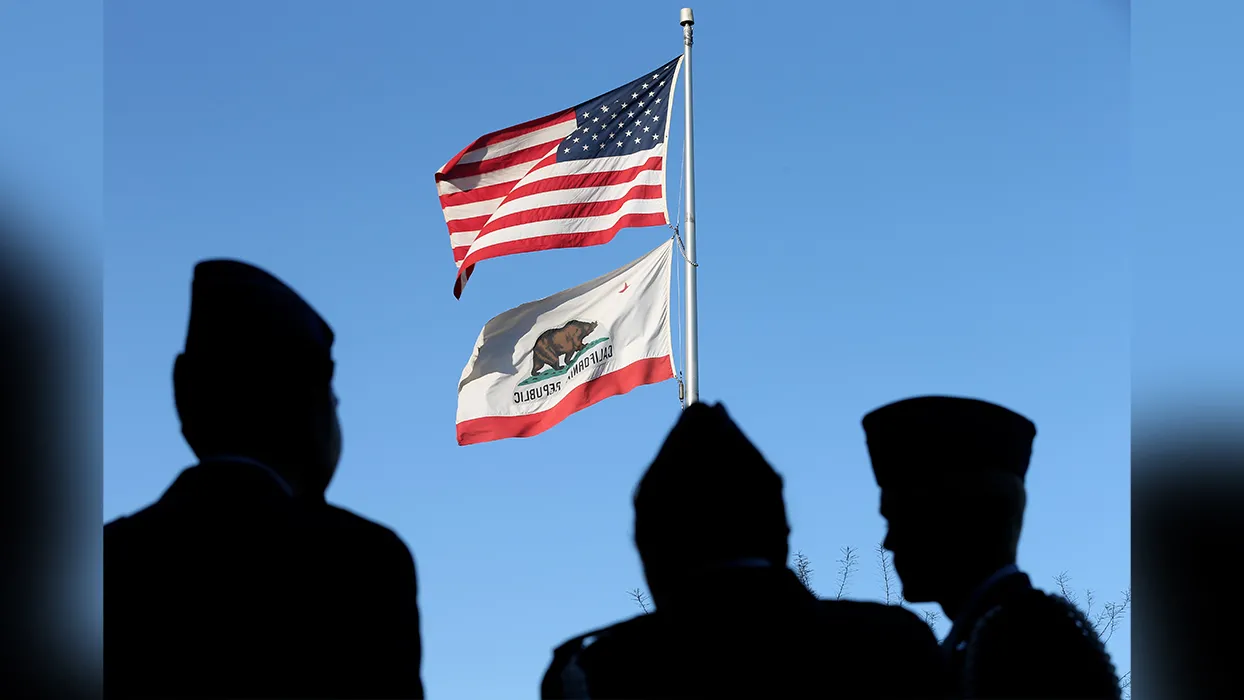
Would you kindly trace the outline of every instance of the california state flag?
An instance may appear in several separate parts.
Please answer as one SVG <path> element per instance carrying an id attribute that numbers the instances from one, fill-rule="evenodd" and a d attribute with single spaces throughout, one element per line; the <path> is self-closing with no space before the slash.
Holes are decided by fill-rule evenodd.
<path id="1" fill-rule="evenodd" d="M 639 386 L 674 378 L 669 310 L 673 240 L 635 261 L 587 283 L 503 313 L 485 324 L 459 382 L 457 417 L 457 441 L 462 445 L 540 434 L 572 414 L 607 398 L 626 393 Z"/>

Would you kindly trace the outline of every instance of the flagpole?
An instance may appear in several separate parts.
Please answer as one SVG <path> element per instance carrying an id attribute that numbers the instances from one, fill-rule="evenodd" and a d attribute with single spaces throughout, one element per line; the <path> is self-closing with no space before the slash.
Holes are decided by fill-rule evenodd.
<path id="1" fill-rule="evenodd" d="M 680 18 L 684 39 L 684 58 L 683 62 L 685 113 L 685 183 L 686 211 L 682 232 L 685 249 L 686 309 L 685 357 L 684 368 L 685 398 L 684 407 L 699 401 L 698 377 L 697 263 L 695 213 L 692 89 L 692 51 L 694 16 L 691 8 L 681 8 Z"/>

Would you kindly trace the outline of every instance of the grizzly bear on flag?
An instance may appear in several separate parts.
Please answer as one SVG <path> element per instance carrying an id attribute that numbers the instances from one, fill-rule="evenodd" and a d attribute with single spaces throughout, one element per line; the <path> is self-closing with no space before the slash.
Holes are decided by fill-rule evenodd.
<path id="1" fill-rule="evenodd" d="M 535 378 L 543 367 L 548 366 L 557 371 L 564 369 L 561 358 L 563 354 L 568 362 L 575 353 L 584 348 L 584 339 L 597 328 L 598 323 L 572 320 L 560 328 L 547 330 L 540 335 L 536 341 L 533 350 L 534 357 L 531 375 Z"/>

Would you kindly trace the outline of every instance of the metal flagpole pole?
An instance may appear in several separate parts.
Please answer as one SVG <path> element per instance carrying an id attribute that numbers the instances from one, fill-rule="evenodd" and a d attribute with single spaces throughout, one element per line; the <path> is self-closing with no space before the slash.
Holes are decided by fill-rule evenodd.
<path id="1" fill-rule="evenodd" d="M 693 132 L 692 91 L 692 51 L 694 18 L 692 8 L 682 8 L 680 15 L 680 23 L 683 29 L 684 41 L 684 62 L 685 137 L 685 181 L 686 211 L 682 232 L 685 250 L 686 306 L 685 310 L 686 328 L 684 373 L 686 390 L 684 407 L 699 401 L 698 374 L 697 255 L 696 250 Z"/>

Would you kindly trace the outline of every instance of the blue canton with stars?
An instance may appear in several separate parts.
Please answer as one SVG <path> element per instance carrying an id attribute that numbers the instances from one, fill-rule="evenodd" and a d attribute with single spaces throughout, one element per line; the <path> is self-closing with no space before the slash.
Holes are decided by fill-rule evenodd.
<path id="1" fill-rule="evenodd" d="M 557 154 L 557 162 L 626 155 L 649 149 L 662 142 L 665 136 L 667 115 L 674 84 L 674 72 L 679 58 L 629 84 L 576 107 L 577 129 L 560 144 Z"/>

